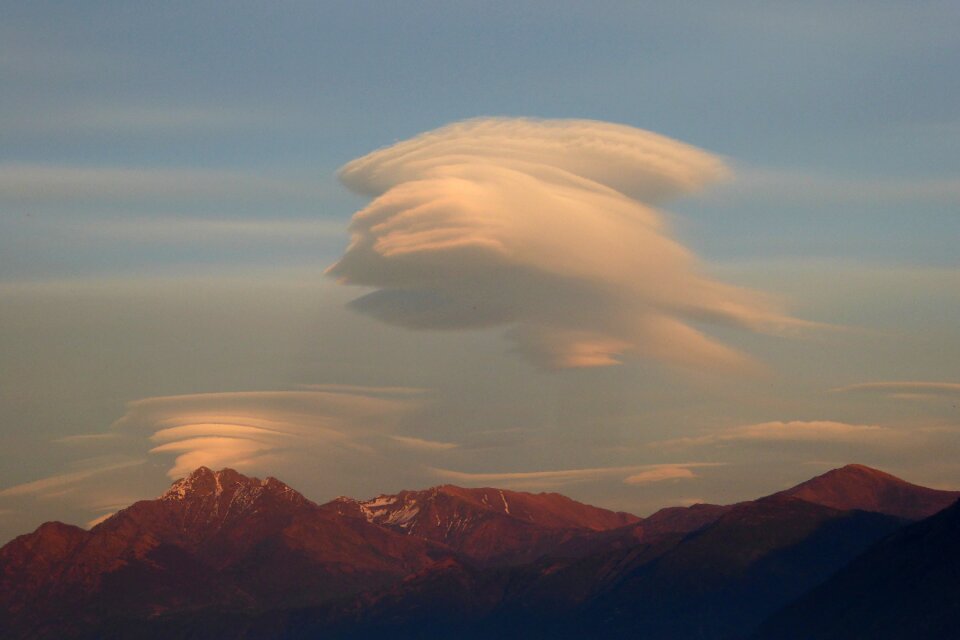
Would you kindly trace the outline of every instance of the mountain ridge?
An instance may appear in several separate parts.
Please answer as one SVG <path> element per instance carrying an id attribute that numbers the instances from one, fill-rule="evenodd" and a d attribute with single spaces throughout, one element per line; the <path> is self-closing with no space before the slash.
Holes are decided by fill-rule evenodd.
<path id="1" fill-rule="evenodd" d="M 949 506 L 960 497 L 960 491 L 939 490 L 913 484 L 890 474 L 861 464 L 850 464 L 829 471 L 774 495 L 787 495 L 839 509 L 857 508 L 912 519 L 927 517 Z"/>
<path id="2" fill-rule="evenodd" d="M 343 497 L 318 505 L 276 478 L 254 479 L 231 469 L 200 468 L 171 484 L 157 499 L 136 502 L 88 530 L 61 523 L 47 523 L 0 548 L 0 629 L 6 637 L 71 638 L 130 621 L 129 637 L 141 637 L 148 620 L 160 637 L 190 637 L 189 624 L 212 625 L 230 637 L 281 637 L 277 635 L 249 635 L 243 624 L 264 625 L 298 638 L 296 630 L 336 628 L 352 638 L 363 629 L 392 629 L 415 635 L 417 623 L 434 621 L 430 600 L 440 597 L 462 614 L 443 623 L 510 632 L 542 626 L 563 634 L 585 621 L 605 620 L 610 632 L 640 629 L 649 637 L 681 638 L 697 630 L 675 625 L 655 612 L 635 612 L 635 602 L 661 602 L 663 609 L 709 618 L 715 630 L 741 631 L 844 564 L 868 544 L 900 526 L 905 503 L 909 513 L 927 512 L 953 493 L 928 489 L 861 465 L 847 465 L 770 496 L 731 505 L 698 505 L 663 509 L 646 518 L 587 505 L 555 493 L 534 494 L 487 487 L 474 489 L 447 485 L 360 500 Z M 729 594 L 764 604 L 755 610 L 739 611 Z M 824 503 L 839 500 L 864 510 L 839 509 Z"/>
<path id="3" fill-rule="evenodd" d="M 640 518 L 623 512 L 614 512 L 582 503 L 556 493 L 534 494 L 494 488 L 467 488 L 446 484 L 418 491 L 405 490 L 393 495 L 382 495 L 366 501 L 352 501 L 351 506 L 370 522 L 409 536 L 419 536 L 448 546 L 480 565 L 501 565 L 533 560 L 591 534 L 621 528 L 640 522 Z M 343 505 L 350 499 L 338 498 L 339 504 Z"/>

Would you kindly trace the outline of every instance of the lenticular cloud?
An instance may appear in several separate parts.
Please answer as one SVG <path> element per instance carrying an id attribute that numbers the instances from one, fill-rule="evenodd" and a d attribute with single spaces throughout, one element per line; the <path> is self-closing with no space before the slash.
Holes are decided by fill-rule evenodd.
<path id="1" fill-rule="evenodd" d="M 352 303 L 355 309 L 389 323 L 415 329 L 463 329 L 506 325 L 518 352 L 545 367 L 558 368 L 612 365 L 626 358 L 650 358 L 690 367 L 743 368 L 750 360 L 693 327 L 700 323 L 732 325 L 755 331 L 772 331 L 800 323 L 779 313 L 758 293 L 717 282 L 699 274 L 694 256 L 672 238 L 657 205 L 671 197 L 695 192 L 728 175 L 722 160 L 708 153 L 657 134 L 621 125 L 579 120 L 479 119 L 450 125 L 374 152 L 343 166 L 339 177 L 350 189 L 375 199 L 354 215 L 350 228 L 353 240 L 342 258 L 327 271 L 343 283 L 375 289 Z"/>

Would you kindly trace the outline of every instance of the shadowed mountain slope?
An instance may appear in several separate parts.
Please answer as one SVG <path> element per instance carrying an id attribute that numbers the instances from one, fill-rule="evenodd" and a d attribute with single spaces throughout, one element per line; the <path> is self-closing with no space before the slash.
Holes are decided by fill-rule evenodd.
<path id="1" fill-rule="evenodd" d="M 960 630 L 960 501 L 945 510 L 927 519 L 904 528 L 871 548 L 826 582 L 767 621 L 756 638 L 760 640 L 890 640 L 908 638 L 921 638 L 929 640 L 946 640 L 958 637 Z"/>
<path id="2" fill-rule="evenodd" d="M 607 626 L 612 637 L 630 637 L 632 633 L 648 639 L 721 639 L 746 634 L 771 613 L 818 584 L 874 542 L 902 526 L 902 520 L 882 514 L 839 510 L 783 496 L 775 496 L 737 505 L 709 526 L 690 534 L 660 556 L 627 569 L 614 585 L 598 595 L 584 613 L 584 619 Z"/>

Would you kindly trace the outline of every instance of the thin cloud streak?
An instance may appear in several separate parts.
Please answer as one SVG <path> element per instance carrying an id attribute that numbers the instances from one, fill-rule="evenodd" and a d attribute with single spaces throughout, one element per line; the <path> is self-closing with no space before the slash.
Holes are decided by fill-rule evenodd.
<path id="1" fill-rule="evenodd" d="M 667 480 L 667 476 L 693 478 L 690 468 L 723 466 L 723 463 L 703 462 L 686 463 L 654 464 L 539 471 L 474 473 L 441 468 L 430 468 L 431 472 L 437 477 L 452 481 L 472 484 L 485 483 L 505 483 L 509 486 L 542 487 L 553 487 L 620 476 L 629 484 L 640 484 L 645 481 L 627 482 L 630 478 L 645 476 L 651 481 L 658 476 Z"/>
<path id="2" fill-rule="evenodd" d="M 2 130 L 10 134 L 63 134 L 84 135 L 108 133 L 147 134 L 190 132 L 230 131 L 281 126 L 289 126 L 289 121 L 267 111 L 221 107 L 130 105 L 125 106 L 106 105 L 72 106 L 67 109 L 54 109 L 3 119 Z"/>
<path id="3" fill-rule="evenodd" d="M 82 202 L 101 202 L 120 199 L 149 198 L 172 200 L 188 199 L 215 202 L 256 200 L 274 202 L 281 200 L 314 200 L 326 195 L 326 188 L 318 187 L 315 181 L 302 181 L 265 177 L 260 174 L 232 170 L 197 168 L 163 168 L 95 167 L 0 163 L 0 201 L 33 204 L 67 202 L 74 204 Z"/>
<path id="4" fill-rule="evenodd" d="M 31 222 L 31 227 L 41 233 L 67 235 L 72 238 L 86 242 L 110 242 L 189 245 L 194 244 L 252 243 L 277 242 L 308 244 L 341 236 L 345 228 L 345 222 L 334 219 L 277 219 L 271 220 L 190 218 L 181 216 L 152 216 L 133 215 L 125 217 L 85 218 L 81 220 L 66 218 L 46 218 Z"/>
<path id="5" fill-rule="evenodd" d="M 768 197 L 780 200 L 811 202 L 833 201 L 839 203 L 881 203 L 900 202 L 904 203 L 929 202 L 943 204 L 960 204 L 960 177 L 910 180 L 882 178 L 868 178 L 852 179 L 795 171 L 748 168 L 741 168 L 737 170 L 738 180 L 722 187 L 716 196 L 740 199 L 754 197 Z"/>
<path id="6" fill-rule="evenodd" d="M 652 443 L 651 447 L 679 447 L 713 445 L 743 442 L 762 443 L 810 443 L 825 442 L 856 444 L 888 444 L 900 441 L 906 437 L 903 432 L 882 426 L 851 424 L 834 421 L 773 421 L 724 429 L 716 433 L 701 436 L 680 438 Z"/>
<path id="7" fill-rule="evenodd" d="M 344 393 L 364 395 L 407 396 L 422 396 L 429 393 L 429 389 L 415 387 L 393 386 L 371 386 L 340 384 L 310 384 L 306 385 L 299 385 L 297 388 L 308 391 L 315 391 L 337 393 Z"/>
<path id="8" fill-rule="evenodd" d="M 117 511 L 111 511 L 97 517 L 91 520 L 86 523 L 86 528 L 91 529 L 97 525 L 105 521 L 114 515 Z"/>
<path id="9" fill-rule="evenodd" d="M 884 393 L 892 397 L 911 399 L 930 397 L 938 395 L 949 395 L 960 394 L 960 383 L 954 382 L 926 381 L 879 381 L 875 382 L 858 383 L 829 389 L 833 393 L 870 392 Z"/>
<path id="10" fill-rule="evenodd" d="M 76 445 L 99 444 L 104 442 L 118 439 L 122 435 L 115 433 L 96 433 L 92 434 L 80 434 L 62 437 L 52 440 L 53 443 L 67 445 Z"/>
<path id="11" fill-rule="evenodd" d="M 626 484 L 633 485 L 643 485 L 672 480 L 684 480 L 693 479 L 699 477 L 689 467 L 679 466 L 668 466 L 644 471 L 627 477 L 622 481 Z"/>
<path id="12" fill-rule="evenodd" d="M 461 445 L 453 443 L 429 440 L 407 436 L 391 435 L 390 439 L 407 448 L 431 451 L 439 451 L 455 449 Z"/>
<path id="13" fill-rule="evenodd" d="M 99 475 L 145 464 L 146 460 L 142 459 L 136 459 L 98 466 L 77 471 L 50 476 L 34 481 L 13 486 L 0 491 L 0 497 L 7 497 L 32 495 L 41 497 L 48 496 L 53 496 L 69 490 L 79 483 Z"/>

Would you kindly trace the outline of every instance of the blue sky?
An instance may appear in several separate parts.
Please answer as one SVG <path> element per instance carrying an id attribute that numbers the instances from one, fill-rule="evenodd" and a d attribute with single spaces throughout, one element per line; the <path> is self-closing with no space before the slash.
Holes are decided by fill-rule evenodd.
<path id="1" fill-rule="evenodd" d="M 0 424 L 9 445 L 0 456 L 0 516 L 5 537 L 54 516 L 82 523 L 125 501 L 162 491 L 172 456 L 132 437 L 72 439 L 139 422 L 141 436 L 162 419 L 128 405 L 149 398 L 288 390 L 319 384 L 414 388 L 377 430 L 353 415 L 365 447 L 402 446 L 378 474 L 350 475 L 364 465 L 343 453 L 339 474 L 321 475 L 287 461 L 289 480 L 316 499 L 412 486 L 458 477 L 455 473 L 502 473 L 506 482 L 530 482 L 508 474 L 696 462 L 695 476 L 635 488 L 611 470 L 556 488 L 580 498 L 642 513 L 675 501 L 740 499 L 808 476 L 832 462 L 870 462 L 932 484 L 958 486 L 960 469 L 946 461 L 955 447 L 960 299 L 960 86 L 953 80 L 960 58 L 957 3 L 586 2 L 57 3 L 3 3 L 0 30 L 0 266 Z M 512 354 L 501 330 L 421 332 L 384 325 L 344 309 L 356 292 L 320 275 L 348 246 L 347 220 L 369 200 L 351 193 L 335 178 L 338 168 L 363 154 L 453 122 L 484 116 L 591 119 L 646 129 L 711 152 L 732 168 L 732 180 L 666 204 L 672 237 L 697 256 L 706 274 L 780 297 L 793 316 L 844 328 L 797 339 L 710 331 L 770 367 L 769 378 L 734 381 L 675 372 L 643 360 L 607 369 L 543 373 Z M 777 423 L 806 425 L 802 442 L 776 449 Z M 714 437 L 679 451 L 662 442 Z M 876 381 L 907 386 L 829 391 Z M 746 427 L 766 424 L 774 435 L 758 441 Z M 830 427 L 823 424 L 885 428 L 897 434 Z M 265 461 L 246 470 L 284 476 Z"/>
<path id="2" fill-rule="evenodd" d="M 136 3 L 20 4 L 4 8 L 0 160 L 6 164 L 107 169 L 226 171 L 293 182 L 285 202 L 240 197 L 202 198 L 165 193 L 75 199 L 5 196 L 4 278 L 98 269 L 96 257 L 29 248 L 33 226 L 13 214 L 91 220 L 111 214 L 270 218 L 327 216 L 342 219 L 356 207 L 332 177 L 337 167 L 362 153 L 455 120 L 488 115 L 592 118 L 650 129 L 718 153 L 781 187 L 756 190 L 717 206 L 682 205 L 698 229 L 686 239 L 708 256 L 727 259 L 757 255 L 836 256 L 862 259 L 955 264 L 957 143 L 958 88 L 949 78 L 958 57 L 955 4 L 852 3 L 668 3 L 644 7 L 632 3 L 357 3 L 197 3 L 157 6 Z M 160 267 L 175 260 L 143 250 L 131 256 L 114 249 L 114 265 Z M 207 263 L 218 258 L 194 250 L 192 258 Z M 223 249 L 218 261 L 235 262 L 237 257 Z"/>

